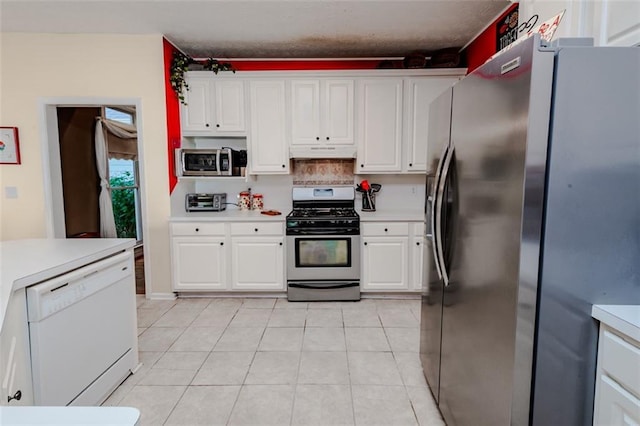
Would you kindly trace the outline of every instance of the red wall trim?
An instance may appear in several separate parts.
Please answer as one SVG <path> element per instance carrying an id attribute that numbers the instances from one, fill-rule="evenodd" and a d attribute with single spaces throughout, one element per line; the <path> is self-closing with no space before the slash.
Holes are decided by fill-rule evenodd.
<path id="1" fill-rule="evenodd" d="M 516 2 L 502 14 L 482 33 L 465 49 L 467 60 L 468 73 L 470 73 L 479 66 L 483 64 L 486 60 L 496 53 L 496 23 L 502 20 L 506 15 L 510 13 L 520 5 Z"/>
<path id="2" fill-rule="evenodd" d="M 163 38 L 165 88 L 167 131 L 168 162 L 169 180 L 169 191 L 171 194 L 177 183 L 177 179 L 175 170 L 174 153 L 174 149 L 181 147 L 180 111 L 179 108 L 179 100 L 172 88 L 170 82 L 170 69 L 173 52 L 177 49 L 169 42 Z"/>

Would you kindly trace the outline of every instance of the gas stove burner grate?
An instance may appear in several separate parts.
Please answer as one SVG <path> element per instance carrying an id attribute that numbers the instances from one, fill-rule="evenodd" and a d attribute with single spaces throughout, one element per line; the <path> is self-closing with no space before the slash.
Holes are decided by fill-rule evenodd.
<path id="1" fill-rule="evenodd" d="M 350 208 L 295 208 L 289 215 L 289 217 L 298 218 L 322 218 L 326 219 L 335 218 L 357 218 L 358 215 L 354 209 Z"/>

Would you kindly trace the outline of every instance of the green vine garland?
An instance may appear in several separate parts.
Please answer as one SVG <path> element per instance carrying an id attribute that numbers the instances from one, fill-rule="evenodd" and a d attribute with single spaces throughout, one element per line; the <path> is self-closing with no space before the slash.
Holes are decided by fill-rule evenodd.
<path id="1" fill-rule="evenodd" d="M 203 63 L 196 61 L 192 58 L 176 50 L 174 51 L 170 68 L 170 83 L 180 102 L 186 106 L 184 91 L 188 91 L 189 87 L 184 77 L 184 73 L 189 70 L 189 65 L 194 64 L 202 64 L 204 69 L 218 74 L 219 71 L 231 71 L 235 74 L 235 70 L 231 63 L 222 63 L 212 58 L 209 58 Z"/>
<path id="2" fill-rule="evenodd" d="M 174 51 L 170 68 L 170 82 L 173 90 L 182 104 L 186 105 L 183 89 L 188 91 L 188 85 L 184 78 L 184 74 L 188 69 L 188 65 L 196 62 L 190 57 L 176 50 Z"/>

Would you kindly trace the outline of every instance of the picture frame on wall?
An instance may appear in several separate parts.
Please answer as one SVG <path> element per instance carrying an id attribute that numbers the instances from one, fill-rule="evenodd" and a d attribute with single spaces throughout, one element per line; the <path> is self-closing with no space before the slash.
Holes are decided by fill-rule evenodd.
<path id="1" fill-rule="evenodd" d="M 0 127 L 0 164 L 20 164 L 19 140 L 17 127 Z"/>

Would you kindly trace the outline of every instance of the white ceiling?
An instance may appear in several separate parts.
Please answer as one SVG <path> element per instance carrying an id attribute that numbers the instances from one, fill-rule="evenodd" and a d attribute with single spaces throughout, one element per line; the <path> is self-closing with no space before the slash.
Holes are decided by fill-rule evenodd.
<path id="1" fill-rule="evenodd" d="M 342 0 L 252 0 L 0 0 L 0 31 L 8 32 L 162 34 L 184 52 L 195 58 L 282 58 L 403 57 L 415 50 L 425 53 L 444 48 L 464 46 L 511 4 L 510 0 Z"/>

